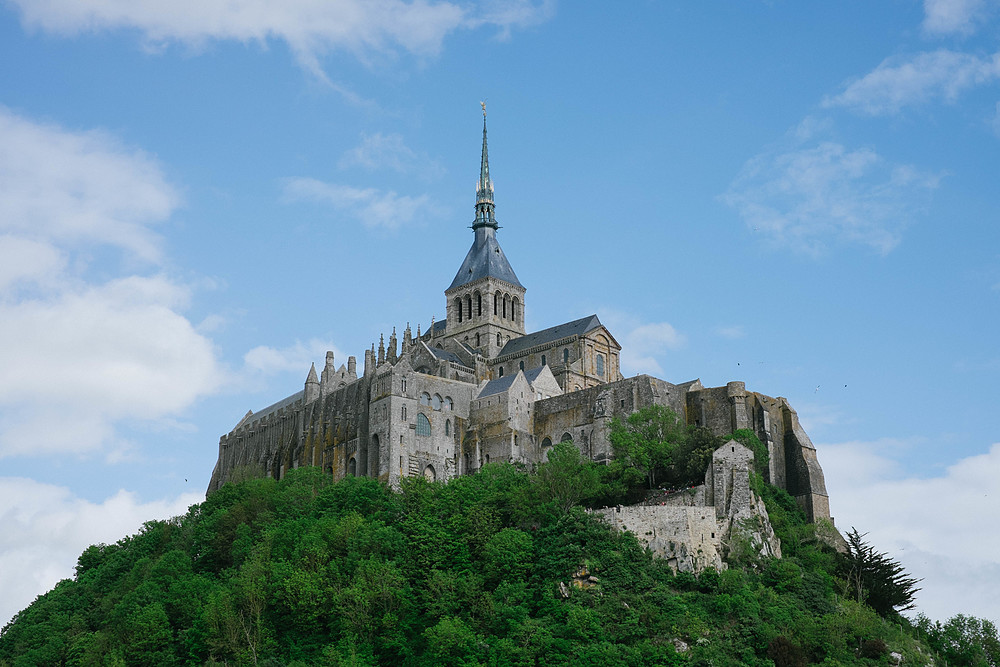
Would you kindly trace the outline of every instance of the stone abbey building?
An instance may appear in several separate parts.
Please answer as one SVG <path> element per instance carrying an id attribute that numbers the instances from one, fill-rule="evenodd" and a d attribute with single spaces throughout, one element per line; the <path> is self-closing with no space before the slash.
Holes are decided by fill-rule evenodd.
<path id="1" fill-rule="evenodd" d="M 360 376 L 354 356 L 338 367 L 330 351 L 320 375 L 311 367 L 303 390 L 259 411 L 247 413 L 232 431 L 220 438 L 218 459 L 208 490 L 209 494 L 237 475 L 280 476 L 298 466 L 320 466 L 337 479 L 347 475 L 368 475 L 395 486 L 402 477 L 421 475 L 436 481 L 474 472 L 490 461 L 541 462 L 554 442 L 570 440 L 592 461 L 607 461 L 612 454 L 608 436 L 609 421 L 653 404 L 668 406 L 690 424 L 704 425 L 720 436 L 742 428 L 752 429 L 770 450 L 769 480 L 794 496 L 812 519 L 829 518 L 829 504 L 823 475 L 814 448 L 788 401 L 745 390 L 742 381 L 708 389 L 698 380 L 675 384 L 646 375 L 624 378 L 620 371 L 620 345 L 595 314 L 529 334 L 524 328 L 525 290 L 498 242 L 484 113 L 481 171 L 477 185 L 473 243 L 445 294 L 446 317 L 413 334 L 408 325 L 399 341 L 395 333 L 366 352 Z"/>

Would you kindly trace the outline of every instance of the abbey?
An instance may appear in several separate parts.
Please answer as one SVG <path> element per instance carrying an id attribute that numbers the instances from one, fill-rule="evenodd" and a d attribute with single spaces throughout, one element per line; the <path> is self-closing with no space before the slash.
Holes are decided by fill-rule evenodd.
<path id="1" fill-rule="evenodd" d="M 742 381 L 708 389 L 698 380 L 675 384 L 646 375 L 624 378 L 619 367 L 621 346 L 595 314 L 528 334 L 524 327 L 525 287 L 520 283 L 498 240 L 484 113 L 481 171 L 477 185 L 473 243 L 445 294 L 446 317 L 413 334 L 409 326 L 365 352 L 361 376 L 354 356 L 338 367 L 329 351 L 321 374 L 310 368 L 303 390 L 257 412 L 249 411 L 229 433 L 220 438 L 218 459 L 208 489 L 209 494 L 233 478 L 250 475 L 280 478 L 290 468 L 319 465 L 331 476 L 366 475 L 397 487 L 402 477 L 421 475 L 436 481 L 474 472 L 490 461 L 541 463 L 554 442 L 571 441 L 591 460 L 605 463 L 612 455 L 608 434 L 610 420 L 654 404 L 670 407 L 688 423 L 702 425 L 720 435 L 751 428 L 769 449 L 769 481 L 793 495 L 812 520 L 829 518 L 829 504 L 823 475 L 814 448 L 787 400 L 747 391 Z"/>

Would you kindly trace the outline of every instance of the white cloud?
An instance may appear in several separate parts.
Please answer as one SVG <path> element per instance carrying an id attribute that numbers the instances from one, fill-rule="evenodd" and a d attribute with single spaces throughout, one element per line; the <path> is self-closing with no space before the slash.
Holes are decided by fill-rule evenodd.
<path id="1" fill-rule="evenodd" d="M 443 172 L 443 168 L 435 161 L 424 155 L 419 155 L 406 145 L 400 134 L 383 134 L 379 132 L 371 135 L 362 132 L 360 144 L 344 153 L 339 162 L 341 169 L 358 166 L 368 171 L 387 169 L 406 174 L 415 173 L 425 179 L 437 178 Z"/>
<path id="2" fill-rule="evenodd" d="M 924 0 L 925 17 L 923 23 L 923 30 L 930 35 L 945 35 L 952 34 L 967 35 L 973 33 L 988 8 L 985 0 Z"/>
<path id="3" fill-rule="evenodd" d="M 687 340 L 668 322 L 644 323 L 632 317 L 618 313 L 612 310 L 605 310 L 605 318 L 613 330 L 625 333 L 619 341 L 622 346 L 620 362 L 622 374 L 627 377 L 643 373 L 661 376 L 664 372 L 659 360 L 667 353 L 682 348 Z"/>
<path id="4" fill-rule="evenodd" d="M 334 351 L 336 365 L 345 364 L 347 359 L 330 342 L 317 339 L 312 339 L 305 343 L 298 341 L 293 345 L 280 349 L 267 346 L 257 346 L 244 355 L 244 366 L 248 371 L 267 375 L 283 372 L 301 372 L 304 381 L 311 364 L 316 362 L 318 371 L 322 369 L 327 351 Z"/>
<path id="5" fill-rule="evenodd" d="M 96 284 L 85 279 L 94 247 L 118 249 L 124 265 L 154 265 L 161 259 L 160 240 L 149 226 L 167 220 L 179 201 L 172 186 L 166 182 L 156 161 L 100 132 L 71 132 L 49 124 L 39 124 L 0 108 L 0 369 L 0 457 L 128 448 L 116 435 L 116 424 L 123 420 L 160 420 L 183 410 L 199 396 L 215 390 L 222 377 L 211 341 L 200 334 L 182 314 L 190 297 L 190 288 L 160 273 L 148 276 L 121 273 L 110 263 L 98 267 L 107 278 Z"/>
<path id="6" fill-rule="evenodd" d="M 125 536 L 136 532 L 144 522 L 184 514 L 189 506 L 205 499 L 201 493 L 187 493 L 174 498 L 142 503 L 131 492 L 120 490 L 100 503 L 93 503 L 74 496 L 67 488 L 45 484 L 24 478 L 0 477 L 0 573 L 0 628 L 38 595 L 48 590 L 61 579 L 72 577 L 78 556 L 88 545 L 100 543 L 113 543 Z"/>
<path id="7" fill-rule="evenodd" d="M 1000 53 L 985 57 L 943 49 L 911 56 L 899 56 L 886 59 L 867 75 L 848 84 L 843 92 L 838 95 L 824 99 L 823 105 L 827 107 L 845 107 L 871 115 L 894 114 L 905 106 L 922 103 L 938 98 L 953 102 L 968 89 L 989 83 L 1000 77 Z"/>
<path id="8" fill-rule="evenodd" d="M 293 178 L 286 181 L 284 187 L 285 197 L 290 200 L 307 201 L 329 204 L 336 210 L 344 212 L 361 221 L 366 227 L 393 230 L 411 224 L 426 214 L 437 210 L 431 203 L 428 195 L 413 197 L 398 194 L 393 191 L 384 191 L 374 188 L 358 188 L 350 186 L 324 182 L 310 178 Z"/>
<path id="9" fill-rule="evenodd" d="M 55 33 L 69 35 L 106 30 L 137 29 L 152 45 L 175 41 L 196 45 L 208 40 L 230 40 L 265 43 L 272 38 L 286 42 L 304 65 L 322 77 L 317 61 L 318 57 L 331 50 L 345 50 L 362 59 L 374 54 L 393 54 L 399 49 L 420 56 L 434 55 L 440 51 L 444 37 L 457 30 L 489 25 L 497 26 L 504 37 L 511 28 L 531 25 L 548 17 L 552 12 L 553 2 L 477 3 L 389 0 L 284 0 L 280 2 L 266 2 L 262 0 L 143 0 L 11 0 L 20 10 L 24 25 Z"/>
<path id="10" fill-rule="evenodd" d="M 741 325 L 732 325 L 728 326 L 719 326 L 714 329 L 715 334 L 721 337 L 729 339 L 739 339 L 745 337 L 745 328 Z"/>
<path id="11" fill-rule="evenodd" d="M 993 444 L 988 452 L 958 460 L 937 476 L 926 478 L 905 477 L 902 463 L 912 455 L 912 442 L 887 439 L 878 441 L 817 445 L 831 499 L 832 511 L 842 532 L 855 526 L 861 532 L 868 532 L 869 541 L 899 560 L 912 575 L 924 578 L 917 602 L 919 609 L 934 618 L 943 620 L 957 613 L 967 613 L 996 620 L 1000 619 L 1000 603 L 991 587 L 983 583 L 997 581 L 1000 576 L 1000 531 L 995 530 L 996 518 L 1000 512 L 1000 443 Z"/>
<path id="12" fill-rule="evenodd" d="M 16 115 L 0 105 L 0 231 L 51 244 L 78 243 L 82 242 L 111 245 L 127 251 L 139 259 L 156 262 L 160 256 L 159 239 L 148 227 L 168 218 L 180 201 L 176 192 L 165 180 L 157 163 L 143 152 L 123 147 L 113 138 L 101 132 L 70 132 L 52 125 L 39 124 Z"/>
<path id="13" fill-rule="evenodd" d="M 738 210 L 748 227 L 779 245 L 788 246 L 797 251 L 815 254 L 824 250 L 830 242 L 860 243 L 887 254 L 899 243 L 902 231 L 930 190 L 936 188 L 939 178 L 908 165 L 892 164 L 870 148 L 849 149 L 839 143 L 824 141 L 810 147 L 795 146 L 789 150 L 766 151 L 747 162 L 721 199 Z M 796 136 L 797 145 L 804 137 L 800 134 Z"/>

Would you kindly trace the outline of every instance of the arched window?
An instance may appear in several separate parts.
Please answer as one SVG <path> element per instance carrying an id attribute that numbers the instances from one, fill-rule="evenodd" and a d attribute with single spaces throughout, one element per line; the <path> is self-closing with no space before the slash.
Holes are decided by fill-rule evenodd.
<path id="1" fill-rule="evenodd" d="M 517 322 L 518 319 L 519 301 L 517 297 L 513 297 L 512 301 L 511 318 L 512 322 Z"/>
<path id="2" fill-rule="evenodd" d="M 436 474 L 434 469 L 431 465 L 427 465 L 424 470 L 423 474 L 426 480 L 430 482 L 434 482 L 436 478 Z"/>
<path id="3" fill-rule="evenodd" d="M 420 404 L 426 406 L 430 405 L 431 398 L 428 392 L 422 392 L 420 396 Z"/>
<path id="4" fill-rule="evenodd" d="M 569 359 L 569 352 L 568 348 L 564 348 L 563 353 L 563 363 L 568 363 Z"/>
<path id="5" fill-rule="evenodd" d="M 431 436 L 431 427 L 429 419 L 422 413 L 418 413 L 416 424 L 416 434 L 419 436 Z"/>
<path id="6" fill-rule="evenodd" d="M 546 437 L 547 438 L 544 438 L 541 444 L 542 448 L 547 448 L 552 446 L 552 442 L 550 438 Z"/>
<path id="7" fill-rule="evenodd" d="M 519 367 L 522 372 L 524 369 L 524 362 L 522 361 L 519 362 Z"/>
<path id="8" fill-rule="evenodd" d="M 480 333 L 476 333 L 475 344 L 477 348 L 480 347 Z"/>
<path id="9" fill-rule="evenodd" d="M 599 377 L 604 377 L 604 364 L 605 362 L 603 354 L 599 353 L 596 356 L 596 372 Z"/>
<path id="10" fill-rule="evenodd" d="M 509 308 L 510 302 L 510 297 L 506 293 L 503 297 L 503 301 L 502 316 L 506 320 L 508 317 Z"/>
<path id="11" fill-rule="evenodd" d="M 482 316 L 482 297 L 478 290 L 475 294 L 476 300 L 476 316 L 478 317 Z"/>
<path id="12" fill-rule="evenodd" d="M 435 394 L 432 398 L 432 406 L 434 410 L 440 410 L 442 406 L 442 399 L 439 394 Z"/>
<path id="13" fill-rule="evenodd" d="M 357 462 L 355 457 L 351 457 L 348 463 L 348 468 L 347 473 L 352 476 L 356 476 L 357 472 Z"/>
<path id="14" fill-rule="evenodd" d="M 457 313 L 457 319 L 460 324 L 463 320 L 463 312 L 462 302 L 461 298 L 456 298 L 455 303 L 455 309 Z"/>
<path id="15" fill-rule="evenodd" d="M 572 437 L 570 433 L 567 432 L 562 435 L 560 442 L 570 442 L 572 441 Z"/>
<path id="16" fill-rule="evenodd" d="M 446 410 L 452 410 L 453 408 L 453 400 L 450 396 L 446 396 L 444 400 L 444 406 Z"/>
<path id="17" fill-rule="evenodd" d="M 501 345 L 501 335 L 498 331 L 496 338 L 496 341 L 498 346 Z"/>
<path id="18" fill-rule="evenodd" d="M 499 367 L 498 377 L 501 378 L 502 378 L 504 374 L 504 370 L 502 366 Z"/>
<path id="19" fill-rule="evenodd" d="M 468 319 L 472 319 L 472 301 L 471 296 L 467 295 L 466 298 L 466 307 L 467 311 L 466 314 Z"/>
<path id="20" fill-rule="evenodd" d="M 451 433 L 451 424 L 450 419 L 446 420 L 445 429 L 445 435 L 450 437 Z"/>
<path id="21" fill-rule="evenodd" d="M 541 355 L 541 365 L 544 366 L 546 365 L 546 357 L 545 355 Z"/>
<path id="22" fill-rule="evenodd" d="M 498 290 L 494 296 L 494 314 L 495 316 L 499 315 L 500 302 L 501 298 L 501 294 Z"/>

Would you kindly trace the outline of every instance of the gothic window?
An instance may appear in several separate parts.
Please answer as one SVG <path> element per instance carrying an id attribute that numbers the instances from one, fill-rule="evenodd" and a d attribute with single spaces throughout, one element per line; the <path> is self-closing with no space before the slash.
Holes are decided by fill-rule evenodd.
<path id="1" fill-rule="evenodd" d="M 519 308 L 519 301 L 516 296 L 512 300 L 511 319 L 513 322 L 517 322 L 518 316 L 517 316 Z"/>
<path id="2" fill-rule="evenodd" d="M 432 399 L 432 406 L 434 410 L 440 410 L 442 406 L 442 399 L 439 394 L 435 394 Z"/>
<path id="3" fill-rule="evenodd" d="M 475 344 L 477 348 L 480 346 L 480 334 L 478 333 L 476 333 Z"/>
<path id="4" fill-rule="evenodd" d="M 430 395 L 426 392 L 422 392 L 420 396 L 420 404 L 426 406 L 430 405 L 431 399 Z"/>
<path id="5" fill-rule="evenodd" d="M 444 406 L 446 410 L 452 410 L 453 408 L 453 400 L 450 396 L 446 396 L 444 400 Z"/>
<path id="6" fill-rule="evenodd" d="M 446 420 L 445 429 L 445 435 L 450 437 L 451 433 L 451 424 L 450 420 Z"/>
<path id="7" fill-rule="evenodd" d="M 524 362 L 522 361 L 520 362 L 519 363 L 519 367 L 522 372 L 524 369 Z"/>
<path id="8" fill-rule="evenodd" d="M 471 296 L 466 295 L 466 311 L 467 319 L 472 319 L 472 301 Z"/>
<path id="9" fill-rule="evenodd" d="M 476 313 L 477 317 L 482 316 L 482 295 L 478 291 L 475 293 L 476 299 Z"/>
<path id="10" fill-rule="evenodd" d="M 416 434 L 420 436 L 431 436 L 431 428 L 429 420 L 423 413 L 418 413 L 416 424 Z"/>
<path id="11" fill-rule="evenodd" d="M 510 301 L 509 295 L 504 294 L 503 299 L 502 314 L 503 320 L 508 318 L 509 305 Z"/>
<path id="12" fill-rule="evenodd" d="M 599 377 L 604 377 L 604 358 L 603 354 L 598 353 L 596 356 L 596 372 Z"/>
<path id="13" fill-rule="evenodd" d="M 563 364 L 568 363 L 569 359 L 569 352 L 568 348 L 564 348 L 563 353 Z"/>
<path id="14" fill-rule="evenodd" d="M 352 476 L 356 476 L 357 472 L 357 462 L 355 457 L 351 457 L 348 463 L 348 468 L 347 473 Z"/>
<path id="15" fill-rule="evenodd" d="M 401 409 L 401 420 L 404 421 L 407 419 L 407 410 L 405 404 Z"/>
<path id="16" fill-rule="evenodd" d="M 546 365 L 546 357 L 545 355 L 541 355 L 541 365 L 544 366 Z"/>
<path id="17" fill-rule="evenodd" d="M 462 302 L 461 298 L 456 298 L 455 303 L 455 309 L 457 313 L 457 319 L 460 324 L 463 320 L 463 311 Z"/>
<path id="18" fill-rule="evenodd" d="M 560 442 L 570 442 L 572 441 L 572 437 L 570 433 L 567 432 L 562 435 Z"/>
<path id="19" fill-rule="evenodd" d="M 431 465 L 427 465 L 424 470 L 423 474 L 426 480 L 430 482 L 434 482 L 436 478 L 436 474 L 434 469 Z"/>
<path id="20" fill-rule="evenodd" d="M 498 331 L 496 338 L 497 344 L 498 346 L 501 345 L 501 335 Z"/>
<path id="21" fill-rule="evenodd" d="M 401 388 L 403 393 L 405 393 L 406 392 L 407 384 L 405 376 L 401 381 Z"/>
<path id="22" fill-rule="evenodd" d="M 498 377 L 501 378 L 502 378 L 504 374 L 504 370 L 502 366 L 499 367 Z"/>
<path id="23" fill-rule="evenodd" d="M 550 438 L 546 437 L 547 438 L 544 438 L 541 444 L 542 448 L 547 448 L 552 446 L 552 442 Z"/>
<path id="24" fill-rule="evenodd" d="M 501 297 L 499 290 L 494 296 L 494 316 L 499 315 L 499 304 Z"/>

